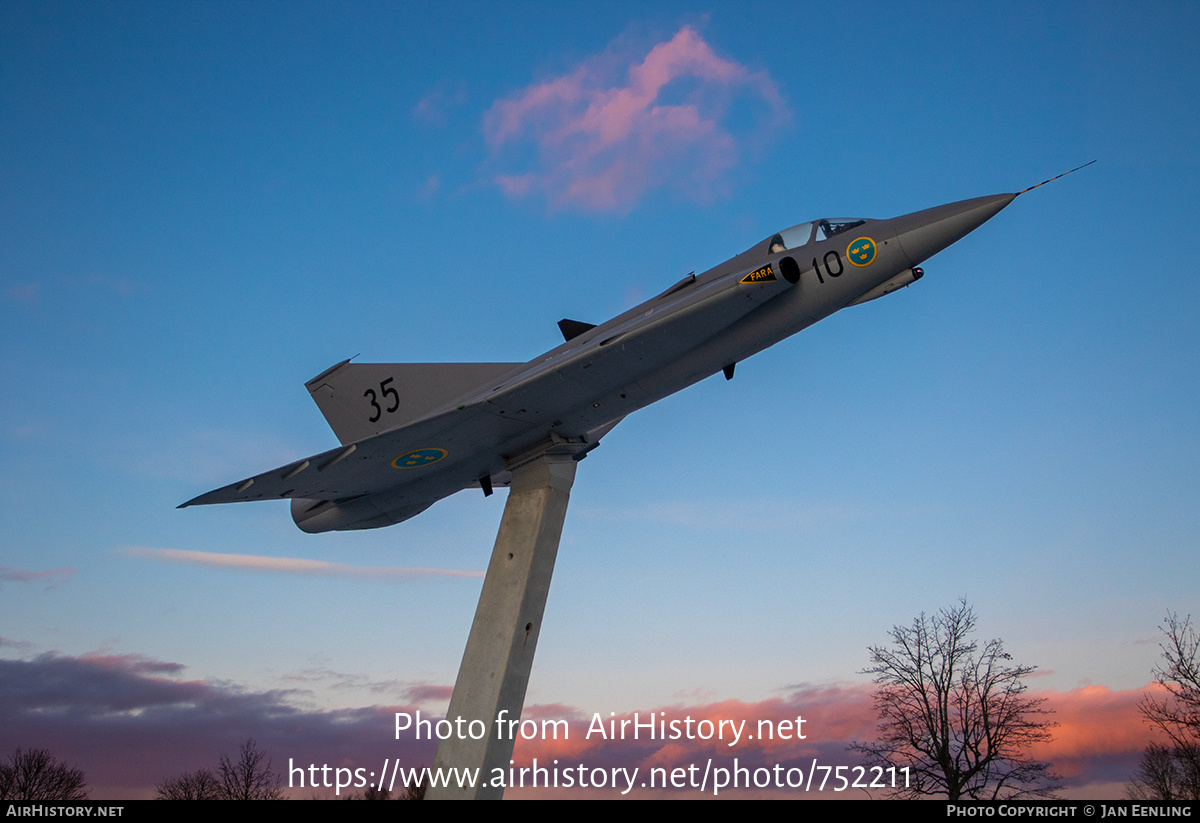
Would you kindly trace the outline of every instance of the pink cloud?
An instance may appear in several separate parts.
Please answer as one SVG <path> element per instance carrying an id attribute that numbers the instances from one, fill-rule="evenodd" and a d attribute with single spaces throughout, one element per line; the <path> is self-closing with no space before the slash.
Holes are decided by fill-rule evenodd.
<path id="1" fill-rule="evenodd" d="M 672 720 L 745 721 L 745 736 L 732 747 L 727 740 L 690 738 L 652 739 L 644 732 L 636 739 L 587 736 L 593 714 L 559 705 L 523 715 L 538 720 L 557 717 L 569 720 L 569 740 L 518 739 L 513 756 L 518 767 L 550 763 L 637 767 L 643 775 L 653 767 L 670 769 L 692 765 L 730 768 L 735 756 L 741 765 L 752 769 L 777 764 L 806 769 L 815 761 L 822 766 L 860 766 L 860 757 L 846 748 L 856 740 L 874 740 L 877 722 L 870 684 L 839 684 L 824 687 L 798 686 L 786 697 L 754 702 L 731 700 L 702 704 L 655 707 L 637 714 L 642 723 L 650 716 Z M 1030 751 L 1032 756 L 1049 762 L 1063 780 L 1066 796 L 1078 798 L 1119 797 L 1151 736 L 1135 708 L 1144 691 L 1139 689 L 1116 691 L 1097 685 L 1064 692 L 1042 691 L 1057 723 L 1052 741 Z M 799 796 L 797 790 L 731 790 L 732 797 Z M 578 792 L 529 790 L 513 792 L 512 797 L 578 796 Z M 633 712 L 614 716 L 599 712 L 607 730 L 609 721 L 634 720 Z M 790 733 L 771 738 L 764 733 L 791 720 Z M 680 796 L 680 790 L 665 790 L 661 796 Z M 683 790 L 683 796 L 699 796 L 695 790 Z M 805 721 L 802 727 L 794 723 L 801 715 Z M 806 738 L 796 737 L 801 728 Z"/>
<path id="2" fill-rule="evenodd" d="M 440 175 L 435 172 L 429 175 L 417 194 L 418 199 L 424 201 L 433 198 L 441 189 L 442 184 Z"/>
<path id="3" fill-rule="evenodd" d="M 412 111 L 414 118 L 423 125 L 430 126 L 445 126 L 448 111 L 467 103 L 467 94 L 462 85 L 452 86 L 447 80 L 438 84 L 416 103 Z"/>
<path id="4" fill-rule="evenodd" d="M 42 581 L 46 583 L 49 588 L 62 584 L 75 574 L 76 568 L 66 568 L 42 571 L 30 571 L 13 567 L 0 566 L 0 581 L 21 582 L 33 582 Z"/>
<path id="5" fill-rule="evenodd" d="M 531 140 L 535 148 L 534 168 L 522 174 L 497 174 L 492 180 L 510 197 L 519 197 L 537 189 L 555 204 L 602 211 L 629 210 L 647 191 L 663 188 L 705 201 L 714 197 L 725 185 L 726 174 L 741 161 L 742 148 L 751 136 L 737 137 L 726 126 L 729 104 L 736 98 L 748 99 L 761 114 L 744 128 L 757 128 L 754 137 L 778 127 L 789 115 L 773 80 L 764 72 L 753 72 L 737 62 L 719 57 L 694 29 L 685 26 L 669 41 L 657 44 L 643 58 L 625 64 L 623 77 L 613 77 L 612 60 L 593 59 L 568 74 L 529 87 L 513 97 L 496 102 L 485 116 L 483 132 L 496 152 Z"/>
<path id="6" fill-rule="evenodd" d="M 448 702 L 452 695 L 454 686 L 424 683 L 410 685 L 404 691 L 405 698 L 412 703 L 419 703 L 436 701 L 443 702 Z"/>
<path id="7" fill-rule="evenodd" d="M 37 302 L 37 298 L 41 287 L 41 283 L 36 281 L 22 284 L 16 284 L 9 287 L 6 291 L 9 297 L 18 302 L 24 303 L 28 305 L 33 305 Z"/>
<path id="8" fill-rule="evenodd" d="M 45 747 L 86 771 L 95 797 L 147 797 L 165 776 L 214 764 L 220 752 L 232 752 L 248 736 L 255 737 L 281 770 L 294 761 L 372 768 L 393 757 L 407 767 L 431 764 L 436 744 L 409 735 L 394 739 L 394 712 L 415 712 L 424 701 L 447 699 L 451 687 L 443 684 L 392 684 L 398 704 L 323 711 L 299 707 L 291 690 L 255 692 L 227 684 L 180 680 L 183 665 L 137 655 L 96 652 L 76 658 L 50 652 L 25 661 L 0 658 L 0 753 L 21 747 Z M 639 709 L 639 720 L 691 721 L 695 731 L 701 721 L 744 723 L 741 741 L 693 736 L 586 737 L 595 714 L 605 723 L 633 719 L 632 712 L 613 715 L 604 707 L 552 703 L 527 706 L 521 720 L 541 725 L 565 719 L 570 730 L 568 739 L 518 739 L 513 755 L 517 767 L 553 765 L 555 758 L 561 767 L 638 768 L 642 778 L 653 768 L 670 770 L 691 765 L 730 769 L 736 757 L 740 766 L 753 770 L 777 765 L 809 771 L 814 761 L 821 766 L 857 766 L 861 761 L 846 745 L 875 737 L 872 685 L 847 683 L 824 686 L 796 685 L 784 696 L 758 701 L 697 701 Z M 1038 692 L 1055 711 L 1054 740 L 1032 752 L 1063 776 L 1067 796 L 1081 799 L 1119 797 L 1152 734 L 1135 709 L 1144 689 L 1118 690 L 1092 686 L 1064 692 Z M 505 796 L 615 797 L 620 790 L 605 789 L 516 789 Z M 730 790 L 720 795 L 737 798 L 817 796 L 795 788 Z M 634 797 L 712 797 L 695 789 L 645 789 L 637 787 Z M 863 798 L 862 792 L 827 793 L 824 797 Z M 0 638 L 0 646 L 20 645 Z"/>
<path id="9" fill-rule="evenodd" d="M 137 675 L 147 676 L 160 675 L 176 675 L 186 667 L 181 664 L 167 661 L 163 661 L 136 654 L 103 654 L 99 652 L 91 652 L 76 658 L 86 664 L 113 671 L 130 672 Z"/>
<path id="10" fill-rule="evenodd" d="M 313 712 L 293 705 L 289 691 L 253 692 L 233 685 L 172 679 L 182 666 L 137 655 L 88 655 L 77 658 L 49 652 L 30 660 L 0 659 L 0 752 L 6 755 L 16 748 L 48 748 L 61 760 L 85 770 L 92 798 L 152 798 L 156 783 L 176 773 L 214 767 L 220 753 L 234 753 L 246 737 L 254 737 L 288 785 L 288 762 L 362 766 L 369 769 L 389 758 L 401 758 L 404 764 L 417 766 L 432 762 L 435 747 L 426 741 L 394 740 L 394 712 L 417 710 L 410 704 Z M 311 797 L 312 789 L 295 786 L 294 797 Z"/>
<path id="11" fill-rule="evenodd" d="M 128 297 L 140 292 L 149 291 L 149 286 L 145 283 L 126 276 L 118 276 L 114 277 L 96 274 L 87 278 L 88 283 L 110 290 L 123 297 Z"/>
<path id="12" fill-rule="evenodd" d="M 1052 741 L 1035 748 L 1032 752 L 1035 757 L 1053 762 L 1056 771 L 1068 779 L 1095 770 L 1097 762 L 1115 758 L 1124 763 L 1136 764 L 1153 735 L 1150 729 L 1143 721 L 1137 707 L 1146 692 L 1162 688 L 1150 683 L 1145 689 L 1113 690 L 1103 686 L 1087 686 L 1064 693 L 1044 692 L 1048 707 L 1055 710 L 1053 718 L 1057 723 Z M 1112 776 L 1118 780 L 1126 780 L 1132 770 L 1131 765 L 1128 770 Z"/>
<path id="13" fill-rule="evenodd" d="M 193 565 L 230 568 L 253 571 L 333 577 L 371 579 L 401 579 L 432 576 L 483 577 L 483 571 L 427 568 L 421 567 L 365 567 L 346 564 L 300 558 L 277 557 L 141 547 L 131 546 L 124 549 L 127 555 Z"/>

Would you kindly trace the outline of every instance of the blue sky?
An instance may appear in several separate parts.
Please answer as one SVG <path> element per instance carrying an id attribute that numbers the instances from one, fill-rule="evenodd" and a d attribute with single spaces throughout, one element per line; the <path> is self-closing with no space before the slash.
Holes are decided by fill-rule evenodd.
<path id="1" fill-rule="evenodd" d="M 839 314 L 739 365 L 735 380 L 710 379 L 628 418 L 580 465 L 527 701 L 590 712 L 774 699 L 802 685 L 853 684 L 889 628 L 966 596 L 1018 660 L 1043 669 L 1036 686 L 1063 694 L 1091 685 L 1134 695 L 1150 678 L 1163 614 L 1196 611 L 1199 345 L 1197 326 L 1197 8 L 1192 4 L 590 4 L 8 3 L 0 11 L 0 359 L 8 386 L 0 412 L 0 655 L 9 660 L 137 661 L 171 677 L 268 695 L 315 713 L 411 703 L 416 688 L 452 685 L 481 579 L 395 570 L 483 571 L 505 497 L 462 493 L 386 531 L 308 536 L 294 528 L 284 503 L 174 509 L 191 496 L 336 444 L 302 384 L 334 362 L 525 361 L 556 345 L 560 317 L 599 322 L 789 225 L 824 216 L 888 217 L 972 196 L 1017 190 L 1095 158 L 1097 165 L 1022 197 L 977 232 L 929 261 L 919 285 Z M 274 557 L 274 571 L 182 562 L 177 551 Z M 638 76 L 671 46 L 684 54 L 640 101 Z M 350 566 L 297 573 L 293 558 Z M 0 733 L 0 750 L 37 744 Z M 603 100 L 629 102 L 591 118 Z"/>

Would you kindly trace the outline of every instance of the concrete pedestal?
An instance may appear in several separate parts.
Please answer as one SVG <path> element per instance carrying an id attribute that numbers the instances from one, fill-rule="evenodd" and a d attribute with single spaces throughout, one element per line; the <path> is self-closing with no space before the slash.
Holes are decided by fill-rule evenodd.
<path id="1" fill-rule="evenodd" d="M 481 720 L 488 731 L 480 740 L 452 736 L 440 742 L 433 767 L 480 769 L 477 787 L 429 787 L 427 799 L 502 799 L 503 788 L 489 786 L 494 768 L 501 768 L 507 777 L 514 741 L 507 722 L 496 724 L 498 716 L 519 722 L 576 467 L 572 453 L 556 454 L 552 449 L 513 469 L 510 490 L 447 715 L 452 724 L 461 716 L 464 729 L 471 720 Z"/>

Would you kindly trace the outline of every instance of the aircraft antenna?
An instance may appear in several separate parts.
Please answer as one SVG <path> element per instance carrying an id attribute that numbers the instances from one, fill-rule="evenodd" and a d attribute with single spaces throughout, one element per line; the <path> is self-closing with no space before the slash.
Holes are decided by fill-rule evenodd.
<path id="1" fill-rule="evenodd" d="M 1063 173 L 1025 189 L 1017 192 L 1017 196 L 1024 193 L 1058 179 L 1093 164 L 1098 161 L 1094 160 L 1069 171 Z"/>

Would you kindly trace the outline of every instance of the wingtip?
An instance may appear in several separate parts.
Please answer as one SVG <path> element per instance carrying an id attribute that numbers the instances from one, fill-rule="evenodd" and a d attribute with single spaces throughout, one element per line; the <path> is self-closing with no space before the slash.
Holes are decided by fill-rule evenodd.
<path id="1" fill-rule="evenodd" d="M 194 505 L 198 505 L 207 494 L 211 494 L 211 492 L 204 494 L 192 498 L 180 504 L 175 508 L 182 509 L 190 507 Z"/>

